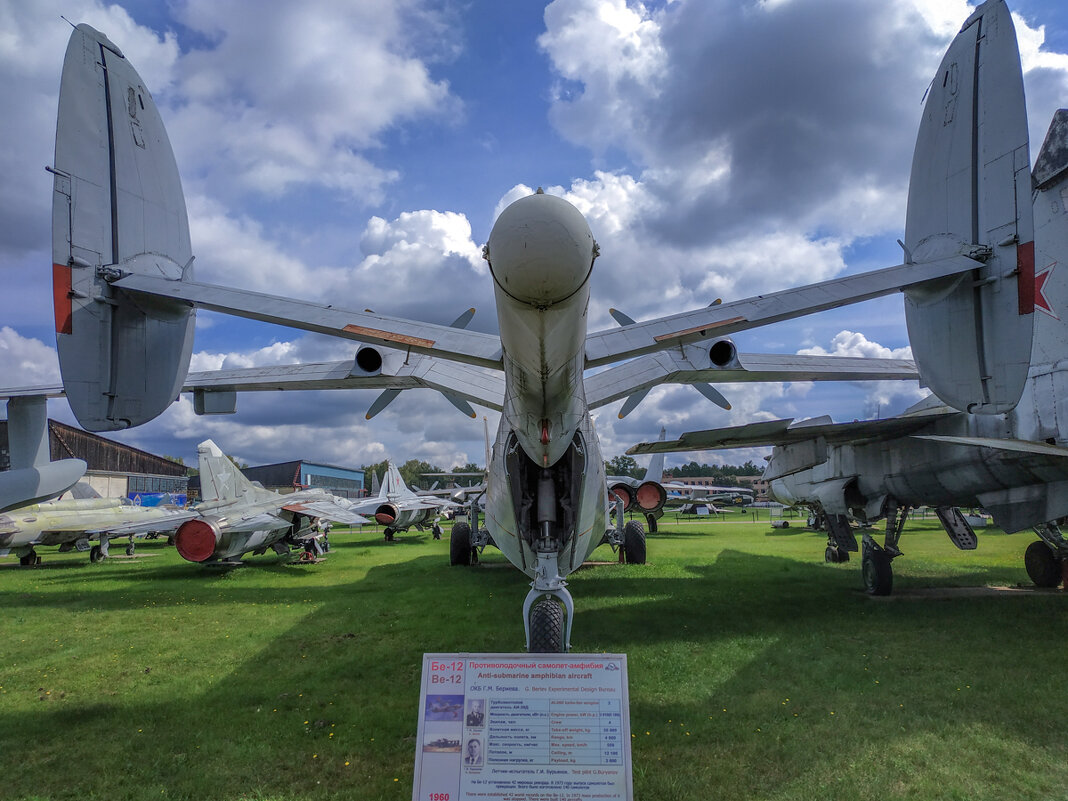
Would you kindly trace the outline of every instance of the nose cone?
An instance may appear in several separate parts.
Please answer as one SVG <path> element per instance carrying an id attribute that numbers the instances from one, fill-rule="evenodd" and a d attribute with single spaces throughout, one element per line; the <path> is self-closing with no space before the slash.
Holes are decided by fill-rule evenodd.
<path id="1" fill-rule="evenodd" d="M 589 278 L 595 253 L 596 245 L 585 218 L 575 207 L 563 199 L 545 194 L 535 194 L 515 201 L 503 211 L 496 221 L 489 237 L 487 257 L 493 277 L 500 289 L 518 301 L 538 306 L 546 306 L 563 301 L 579 290 Z"/>

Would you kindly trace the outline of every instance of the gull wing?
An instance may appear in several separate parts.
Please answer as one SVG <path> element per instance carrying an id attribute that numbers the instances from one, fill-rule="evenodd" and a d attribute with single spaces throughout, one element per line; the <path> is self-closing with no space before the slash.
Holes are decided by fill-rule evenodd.
<path id="1" fill-rule="evenodd" d="M 186 280 L 174 280 L 153 275 L 131 273 L 112 282 L 112 286 L 134 293 L 182 301 L 195 307 L 389 348 L 399 348 L 452 361 L 500 369 L 502 356 L 500 337 L 464 329 L 342 309 L 329 304 L 323 304 Z"/>
<path id="2" fill-rule="evenodd" d="M 711 364 L 704 348 L 692 345 L 644 356 L 602 371 L 587 378 L 585 382 L 587 398 L 590 408 L 598 408 L 634 393 L 665 383 L 681 384 L 743 382 L 804 381 L 918 380 L 919 375 L 913 362 L 905 360 L 803 355 L 741 354 L 724 368 Z"/>
<path id="3" fill-rule="evenodd" d="M 923 263 L 910 263 L 707 307 L 589 334 L 586 341 L 586 367 L 596 367 L 678 346 L 728 336 L 734 333 L 895 293 L 906 287 L 980 268 L 981 263 L 965 255 L 955 255 Z"/>

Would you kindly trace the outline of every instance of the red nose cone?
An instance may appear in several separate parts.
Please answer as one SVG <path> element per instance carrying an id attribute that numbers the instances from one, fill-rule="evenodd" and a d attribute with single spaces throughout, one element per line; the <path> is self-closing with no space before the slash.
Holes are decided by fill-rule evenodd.
<path id="1" fill-rule="evenodd" d="M 382 525 L 390 525 L 395 521 L 395 517 L 393 515 L 383 512 L 379 512 L 375 514 L 375 518 L 378 523 Z"/>
<path id="2" fill-rule="evenodd" d="M 204 562 L 213 555 L 216 545 L 216 532 L 210 524 L 202 520 L 191 520 L 182 524 L 178 529 L 175 536 L 175 546 L 180 556 L 189 561 L 196 562 Z"/>

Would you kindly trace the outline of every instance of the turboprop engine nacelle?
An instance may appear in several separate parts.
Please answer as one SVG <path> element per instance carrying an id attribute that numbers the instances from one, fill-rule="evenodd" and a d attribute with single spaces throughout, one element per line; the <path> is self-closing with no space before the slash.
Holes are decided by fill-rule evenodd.
<path id="1" fill-rule="evenodd" d="M 216 554 L 223 542 L 220 521 L 217 517 L 206 516 L 187 521 L 179 526 L 174 537 L 174 543 L 180 556 L 189 561 L 199 563 L 207 561 Z"/>

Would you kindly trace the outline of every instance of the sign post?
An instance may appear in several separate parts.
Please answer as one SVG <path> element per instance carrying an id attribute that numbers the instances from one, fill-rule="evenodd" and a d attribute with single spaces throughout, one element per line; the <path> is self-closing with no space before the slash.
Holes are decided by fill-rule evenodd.
<path id="1" fill-rule="evenodd" d="M 583 801 L 590 799 L 632 801 L 628 681 L 625 655 L 525 654 L 424 654 L 412 801 L 456 801 L 475 798 L 496 801 Z"/>

